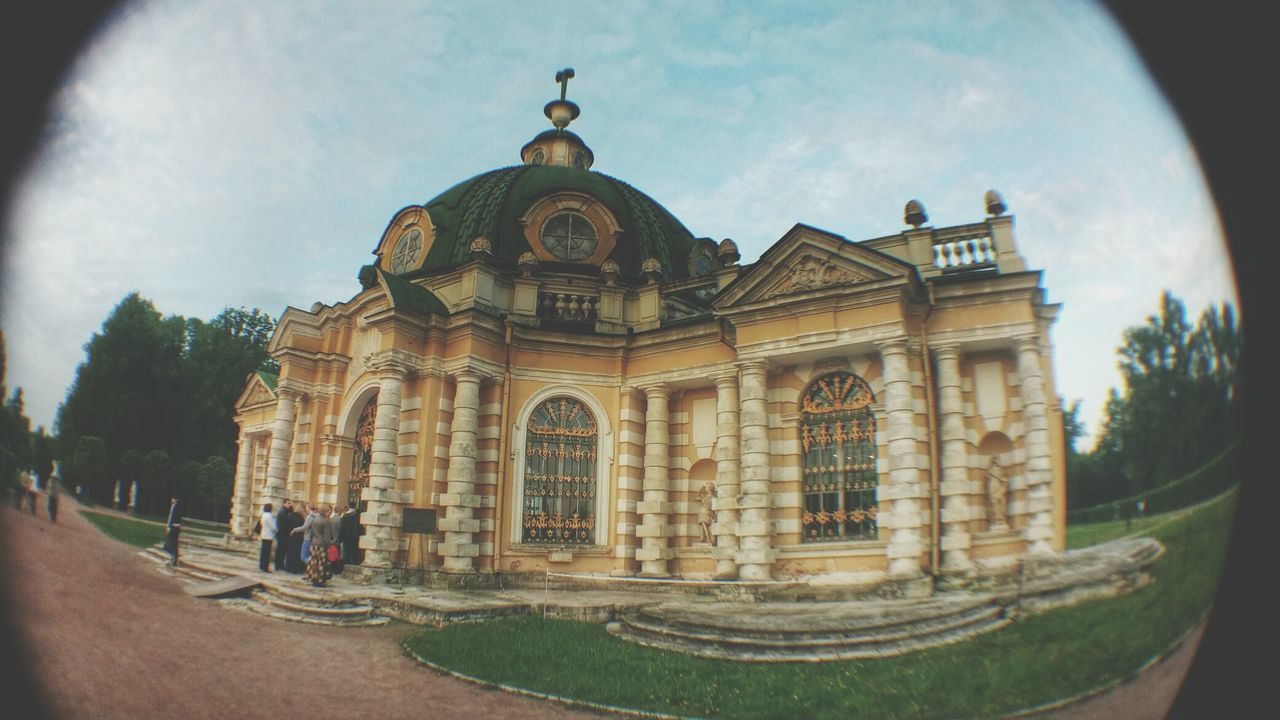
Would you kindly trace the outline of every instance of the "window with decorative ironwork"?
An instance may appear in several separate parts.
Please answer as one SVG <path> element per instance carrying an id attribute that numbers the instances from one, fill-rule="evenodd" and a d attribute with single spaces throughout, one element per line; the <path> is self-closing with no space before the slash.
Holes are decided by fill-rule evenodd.
<path id="1" fill-rule="evenodd" d="M 540 403 L 529 417 L 525 442 L 525 461 L 523 500 L 523 542 L 568 545 L 590 545 L 595 543 L 598 442 L 597 424 L 583 403 L 570 397 L 555 397 Z"/>
<path id="2" fill-rule="evenodd" d="M 803 452 L 803 491 L 804 503 L 802 541 L 877 540 L 877 486 L 875 432 L 875 420 L 870 407 L 875 398 L 865 381 L 851 373 L 837 372 L 825 376 L 813 383 L 803 397 L 800 427 Z"/>
<path id="3" fill-rule="evenodd" d="M 347 486 L 347 506 L 363 510 L 360 499 L 362 488 L 369 486 L 369 474 L 378 398 L 377 393 L 365 404 L 356 427 L 352 456 L 351 471 Z"/>

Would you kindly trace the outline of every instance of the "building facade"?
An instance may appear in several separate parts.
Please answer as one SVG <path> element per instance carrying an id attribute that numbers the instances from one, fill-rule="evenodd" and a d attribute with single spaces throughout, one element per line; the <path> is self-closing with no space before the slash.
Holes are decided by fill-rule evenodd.
<path id="1" fill-rule="evenodd" d="M 695 237 L 659 203 L 624 182 L 591 170 L 592 150 L 566 127 L 579 111 L 563 94 L 544 109 L 554 126 L 522 147 L 521 164 L 480 174 L 393 216 L 359 278 L 362 290 L 347 302 L 284 311 L 269 347 L 280 373 L 251 375 L 236 407 L 240 438 L 232 512 L 232 534 L 247 535 L 263 503 L 292 499 L 359 507 L 364 568 L 426 567 L 461 575 L 545 573 L 752 581 L 802 579 L 870 583 L 1012 568 L 1022 556 L 1061 553 L 1065 544 L 1065 448 L 1048 331 L 1060 308 L 1046 303 L 1039 271 L 1028 270 L 1016 246 L 1013 220 L 996 191 L 985 194 L 986 217 L 969 225 L 932 228 L 919 201 L 910 202 L 899 234 L 857 242 L 798 223 L 751 264 L 742 264 L 734 241 Z M 402 532 L 405 509 L 436 509 L 439 532 L 422 537 Z"/>

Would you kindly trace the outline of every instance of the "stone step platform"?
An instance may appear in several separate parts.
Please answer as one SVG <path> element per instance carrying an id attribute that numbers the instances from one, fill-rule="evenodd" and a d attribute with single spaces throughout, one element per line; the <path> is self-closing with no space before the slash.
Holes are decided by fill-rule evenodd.
<path id="1" fill-rule="evenodd" d="M 332 614 L 318 614 L 314 608 L 298 606 L 286 606 L 276 602 L 265 603 L 257 599 L 259 592 L 255 592 L 253 597 L 249 599 L 238 598 L 222 599 L 218 601 L 225 606 L 244 610 L 275 619 L 308 624 L 343 627 L 364 627 L 385 625 L 392 620 L 388 617 L 366 613 L 360 617 L 341 616 Z"/>
<path id="2" fill-rule="evenodd" d="M 197 567 L 187 564 L 181 557 L 177 566 L 171 565 L 171 558 L 168 553 L 159 547 L 153 546 L 140 551 L 139 555 L 156 564 L 158 570 L 184 581 L 191 582 L 199 581 L 203 582 L 220 580 L 229 576 L 231 573 L 219 572 Z"/>
<path id="3" fill-rule="evenodd" d="M 1004 627 L 1012 621 L 1008 607 L 1000 598 L 989 596 L 958 601 L 808 603 L 746 607 L 732 603 L 714 603 L 691 607 L 684 605 L 657 605 L 623 613 L 619 621 L 606 626 L 612 634 L 637 644 L 704 657 L 751 662 L 811 662 L 888 657 L 960 641 Z"/>

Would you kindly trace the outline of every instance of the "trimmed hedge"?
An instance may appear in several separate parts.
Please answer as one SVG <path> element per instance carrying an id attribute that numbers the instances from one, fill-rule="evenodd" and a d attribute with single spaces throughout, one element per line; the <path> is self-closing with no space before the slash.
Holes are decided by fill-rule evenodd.
<path id="1" fill-rule="evenodd" d="M 1099 505 L 1067 512 L 1067 524 L 1080 524 L 1112 521 L 1134 516 L 1136 502 L 1146 499 L 1145 513 L 1152 514 L 1167 512 L 1187 507 L 1217 496 L 1238 483 L 1243 476 L 1242 444 L 1238 439 L 1225 450 L 1200 468 L 1187 475 L 1140 494 Z"/>

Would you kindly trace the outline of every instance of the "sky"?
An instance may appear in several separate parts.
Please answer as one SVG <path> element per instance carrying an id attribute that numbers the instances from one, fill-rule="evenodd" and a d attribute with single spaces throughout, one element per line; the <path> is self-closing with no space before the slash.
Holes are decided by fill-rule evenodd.
<path id="1" fill-rule="evenodd" d="M 799 221 L 857 240 L 899 233 L 906 201 L 919 198 L 936 228 L 982 220 L 984 191 L 998 188 L 1015 218 L 1018 248 L 1062 312 L 1052 330 L 1057 388 L 1066 406 L 1078 398 L 1088 433 L 1098 429 L 1108 388 L 1122 386 L 1115 355 L 1125 328 L 1145 322 L 1166 287 L 1184 300 L 1193 319 L 1208 304 L 1238 302 L 1221 229 L 1192 145 L 1124 36 L 1103 9 L 1086 2 L 670 2 L 388 2 L 157 0 L 126 5 L 85 49 L 55 98 L 42 144 L 7 217 L 0 321 L 7 343 L 9 388 L 21 386 L 32 423 L 51 428 L 91 336 L 122 297 L 136 290 L 164 313 L 209 319 L 226 307 L 256 307 L 277 318 L 287 307 L 346 301 L 360 291 L 357 277 L 395 212 L 489 169 L 518 164 L 520 146 L 549 126 L 541 107 L 559 94 L 555 71 L 575 68 L 567 93 L 583 110 L 571 128 L 593 148 L 596 170 L 625 180 L 665 205 L 696 237 L 734 238 L 748 264 Z"/>

